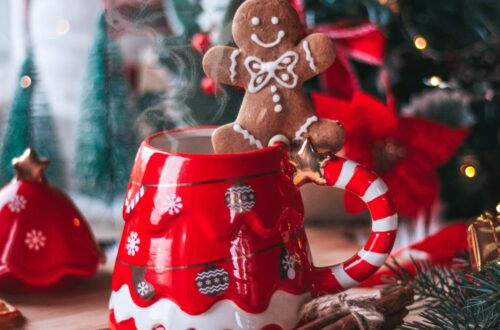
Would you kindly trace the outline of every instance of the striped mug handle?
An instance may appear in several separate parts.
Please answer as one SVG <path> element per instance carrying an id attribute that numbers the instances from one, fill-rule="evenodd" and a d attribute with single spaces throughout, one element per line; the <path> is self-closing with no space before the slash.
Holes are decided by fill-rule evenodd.
<path id="1" fill-rule="evenodd" d="M 381 267 L 390 253 L 395 240 L 397 228 L 397 218 L 387 186 L 378 176 L 352 161 L 333 156 L 323 168 L 326 184 L 353 193 L 361 198 L 366 204 L 370 212 L 372 220 L 372 232 L 367 242 L 359 252 L 349 259 L 339 264 L 328 267 L 315 268 L 313 275 L 313 293 L 318 294 L 339 292 L 355 286 L 367 279 Z"/>

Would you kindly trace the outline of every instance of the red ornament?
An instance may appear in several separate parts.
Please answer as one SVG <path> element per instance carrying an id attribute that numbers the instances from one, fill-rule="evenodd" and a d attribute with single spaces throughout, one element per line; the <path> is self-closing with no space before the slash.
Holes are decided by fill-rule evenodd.
<path id="1" fill-rule="evenodd" d="M 17 177 L 0 191 L 0 256 L 0 291 L 31 291 L 55 289 L 65 287 L 79 278 L 90 277 L 96 272 L 101 256 L 100 251 L 85 220 L 68 197 L 60 191 L 46 182 L 43 172 L 48 165 L 48 160 L 39 159 L 34 151 L 27 149 L 23 155 L 13 161 Z"/>
<path id="2" fill-rule="evenodd" d="M 313 95 L 316 111 L 320 117 L 339 120 L 346 129 L 346 142 L 344 148 L 345 156 L 365 166 L 378 172 L 391 191 L 398 214 L 411 218 L 416 218 L 421 211 L 425 215 L 429 215 L 432 207 L 438 197 L 440 183 L 437 174 L 437 168 L 443 165 L 449 160 L 466 137 L 467 129 L 451 129 L 439 123 L 420 118 L 408 117 L 398 117 L 389 106 L 359 91 L 355 91 L 351 103 L 328 96 L 317 94 Z M 351 194 L 345 194 L 345 206 L 348 211 L 354 213 L 364 210 L 366 206 L 358 198 Z"/>
<path id="3" fill-rule="evenodd" d="M 204 53 L 209 49 L 210 45 L 210 40 L 208 35 L 204 33 L 198 33 L 194 34 L 191 40 L 191 44 L 194 49 L 200 53 Z"/>
<path id="4" fill-rule="evenodd" d="M 212 79 L 208 77 L 204 77 L 201 81 L 200 86 L 203 92 L 208 95 L 215 95 L 219 88 L 216 82 Z"/>

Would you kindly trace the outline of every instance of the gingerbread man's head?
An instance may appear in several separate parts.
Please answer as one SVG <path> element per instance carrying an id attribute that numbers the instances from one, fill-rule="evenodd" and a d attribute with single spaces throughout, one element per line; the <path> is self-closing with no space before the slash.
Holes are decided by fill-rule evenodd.
<path id="1" fill-rule="evenodd" d="M 239 8 L 234 17 L 232 30 L 234 40 L 238 47 L 249 54 L 258 55 L 290 48 L 294 46 L 301 36 L 301 24 L 297 13 L 291 5 L 285 0 L 246 0 Z"/>

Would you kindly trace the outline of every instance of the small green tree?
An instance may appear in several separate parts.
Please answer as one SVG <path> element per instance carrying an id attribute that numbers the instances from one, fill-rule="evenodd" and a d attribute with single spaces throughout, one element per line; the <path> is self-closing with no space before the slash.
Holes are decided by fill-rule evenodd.
<path id="1" fill-rule="evenodd" d="M 31 143 L 39 155 L 50 160 L 50 165 L 45 172 L 47 177 L 51 183 L 64 189 L 66 181 L 65 178 L 64 164 L 59 151 L 59 143 L 55 124 L 52 115 L 51 108 L 46 95 L 41 84 L 38 80 L 36 84 L 33 88 L 33 93 L 31 103 L 32 128 L 33 142 Z"/>
<path id="2" fill-rule="evenodd" d="M 77 188 L 80 193 L 93 197 L 111 200 L 123 193 L 127 184 L 133 158 L 136 148 L 136 140 L 134 136 L 132 111 L 128 101 L 128 88 L 124 74 L 122 61 L 116 41 L 110 34 L 104 14 L 99 20 L 97 29 L 87 68 L 87 75 L 83 89 L 81 111 L 79 122 L 76 162 L 74 172 Z"/>
<path id="3" fill-rule="evenodd" d="M 21 67 L 19 78 L 19 86 L 15 95 L 6 125 L 0 149 L 0 186 L 11 180 L 14 175 L 14 171 L 11 164 L 13 158 L 21 155 L 27 147 L 31 147 L 35 148 L 40 156 L 47 158 L 51 161 L 51 165 L 46 173 L 47 178 L 55 185 L 62 186 L 64 182 L 60 156 L 58 150 L 58 144 L 50 108 L 39 82 L 35 69 L 33 52 L 29 51 L 25 60 Z"/>

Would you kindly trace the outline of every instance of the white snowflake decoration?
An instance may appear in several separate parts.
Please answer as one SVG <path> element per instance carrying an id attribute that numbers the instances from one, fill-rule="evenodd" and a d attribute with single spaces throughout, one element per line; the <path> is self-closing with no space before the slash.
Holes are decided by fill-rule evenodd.
<path id="1" fill-rule="evenodd" d="M 282 262 L 283 266 L 285 269 L 289 269 L 293 268 L 297 260 L 296 260 L 295 256 L 286 255 L 283 259 Z"/>
<path id="2" fill-rule="evenodd" d="M 131 231 L 127 239 L 126 250 L 127 248 L 127 254 L 131 256 L 134 256 L 139 250 L 140 239 L 138 236 L 137 232 L 133 231 Z"/>
<path id="3" fill-rule="evenodd" d="M 170 194 L 172 195 L 167 195 L 162 203 L 164 213 L 169 213 L 170 215 L 179 214 L 181 210 L 183 207 L 182 199 L 181 197 L 176 195 L 177 194 Z"/>
<path id="4" fill-rule="evenodd" d="M 41 230 L 37 230 L 33 229 L 32 230 L 26 233 L 25 237 L 25 241 L 24 241 L 28 248 L 28 249 L 37 251 L 45 246 L 45 244 L 46 238 Z"/>
<path id="5" fill-rule="evenodd" d="M 297 262 L 297 257 L 293 256 L 287 254 L 282 260 L 282 265 L 283 267 L 286 272 L 287 277 L 291 280 L 295 279 L 296 275 L 296 271 L 295 271 L 294 267 Z"/>
<path id="6" fill-rule="evenodd" d="M 11 212 L 15 213 L 19 213 L 26 208 L 27 203 L 25 197 L 21 195 L 16 195 L 8 204 L 8 206 Z"/>
<path id="7" fill-rule="evenodd" d="M 142 297 L 146 296 L 148 294 L 149 290 L 147 283 L 144 281 L 140 281 L 137 286 L 137 290 L 138 294 Z"/>

